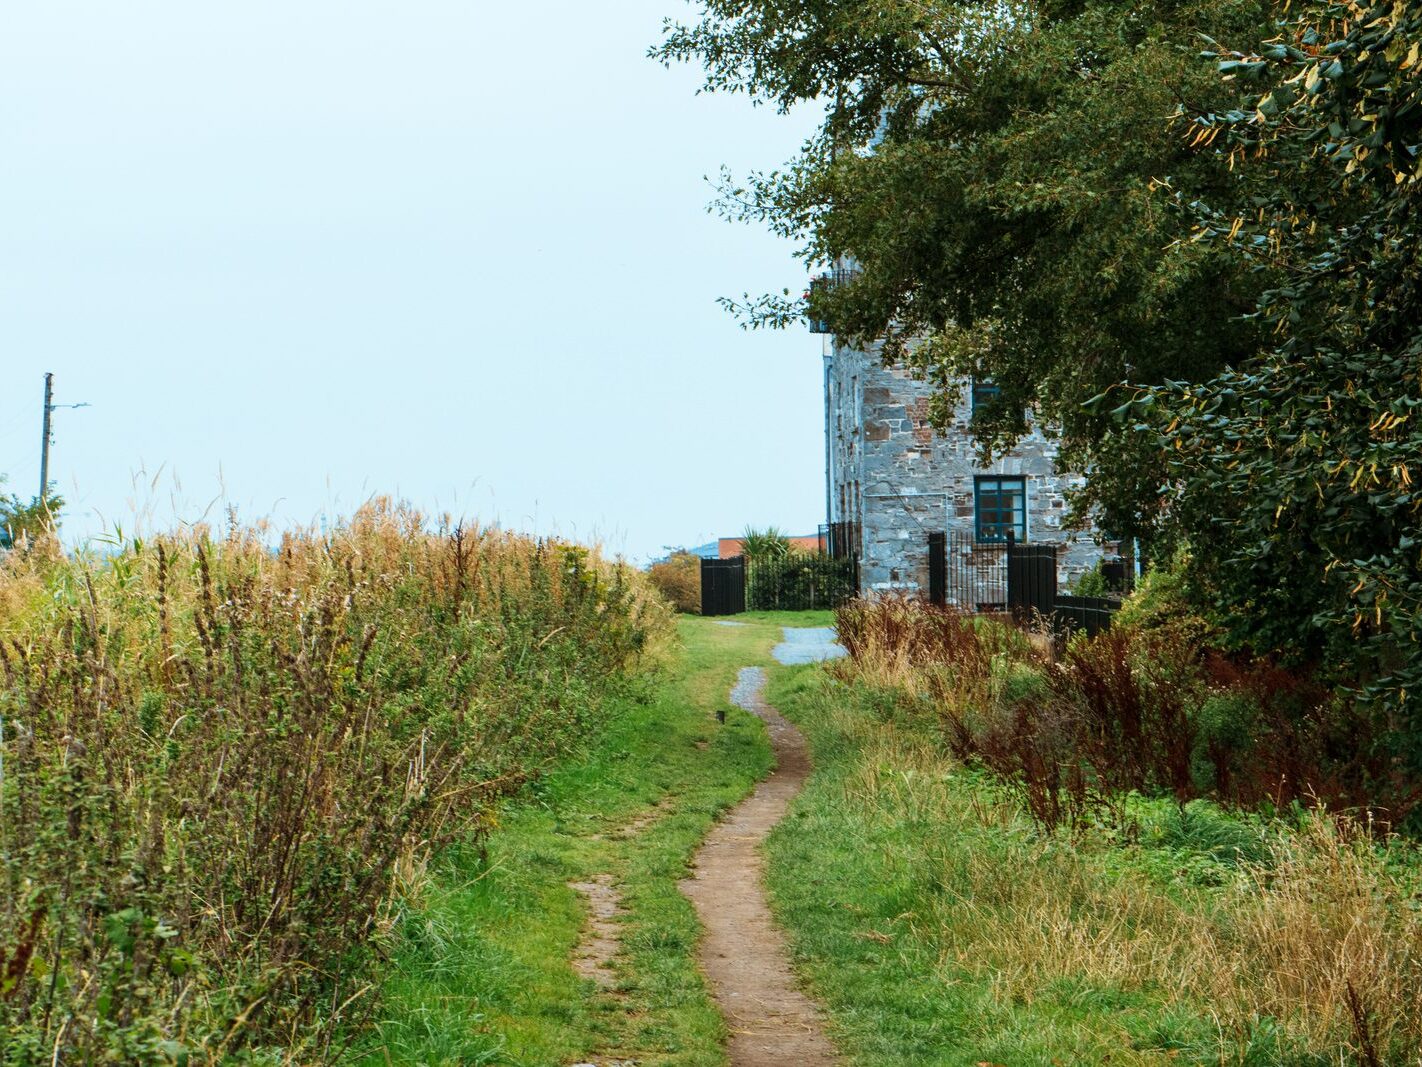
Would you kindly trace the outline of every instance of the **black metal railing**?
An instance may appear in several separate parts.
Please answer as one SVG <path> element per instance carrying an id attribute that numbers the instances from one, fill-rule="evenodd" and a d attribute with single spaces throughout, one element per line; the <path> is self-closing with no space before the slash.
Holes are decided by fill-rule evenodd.
<path id="1" fill-rule="evenodd" d="M 857 561 L 854 556 L 838 557 L 829 554 L 793 553 L 783 558 L 754 560 L 748 564 L 746 574 L 746 603 L 750 610 L 812 610 L 834 608 L 857 596 Z"/>
<path id="2" fill-rule="evenodd" d="M 929 564 L 929 596 L 933 603 L 970 612 L 991 612 L 1007 610 L 1007 588 L 1006 545 L 978 543 L 971 535 L 961 531 L 931 531 L 928 536 Z"/>
<path id="3" fill-rule="evenodd" d="M 1059 546 L 1050 544 L 1020 544 L 1010 535 L 1005 545 L 980 544 L 969 534 L 959 531 L 931 531 L 928 535 L 928 589 L 931 602 L 969 612 L 1009 611 L 1021 625 L 1044 621 L 1061 636 L 1082 629 L 1092 636 L 1111 626 L 1111 617 L 1121 604 L 1117 599 L 1069 596 L 1058 592 L 1057 567 Z"/>
<path id="4" fill-rule="evenodd" d="M 1052 616 L 1056 628 L 1061 631 L 1085 630 L 1090 637 L 1111 627 L 1113 614 L 1120 608 L 1121 602 L 1117 599 L 1058 595 L 1055 600 Z"/>

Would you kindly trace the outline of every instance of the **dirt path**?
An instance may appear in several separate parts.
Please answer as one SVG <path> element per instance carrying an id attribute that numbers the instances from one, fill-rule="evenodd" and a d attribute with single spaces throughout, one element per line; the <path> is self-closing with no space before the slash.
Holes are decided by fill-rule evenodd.
<path id="1" fill-rule="evenodd" d="M 573 957 L 573 967 L 581 977 L 592 980 L 602 989 L 612 989 L 615 979 L 612 963 L 620 948 L 620 930 L 618 918 L 623 911 L 620 896 L 609 875 L 600 874 L 588 881 L 568 884 L 583 897 L 588 905 L 589 914 L 582 941 Z"/>
<path id="2" fill-rule="evenodd" d="M 753 794 L 712 830 L 696 855 L 694 875 L 679 887 L 693 901 L 706 932 L 698 955 L 731 1033 L 728 1049 L 731 1067 L 810 1067 L 838 1062 L 837 1055 L 823 1032 L 821 1016 L 812 1002 L 798 989 L 790 969 L 783 936 L 774 923 L 762 885 L 764 866 L 760 845 L 784 813 L 811 770 L 806 743 L 800 732 L 761 699 L 766 676 L 762 668 L 744 668 L 730 699 L 766 722 L 778 766 Z"/>

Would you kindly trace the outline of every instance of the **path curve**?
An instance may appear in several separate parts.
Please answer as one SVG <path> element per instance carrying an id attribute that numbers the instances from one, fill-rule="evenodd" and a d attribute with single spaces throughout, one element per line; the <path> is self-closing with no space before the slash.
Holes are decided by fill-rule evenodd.
<path id="1" fill-rule="evenodd" d="M 747 799 L 709 833 L 694 859 L 694 875 L 680 884 L 681 891 L 691 899 L 706 930 L 698 957 L 731 1032 L 728 1050 L 731 1067 L 811 1067 L 838 1063 L 838 1056 L 823 1032 L 823 1018 L 813 1003 L 797 986 L 789 965 L 784 938 L 772 918 L 763 887 L 764 862 L 760 846 L 802 786 L 811 769 L 807 746 L 800 732 L 762 699 L 766 673 L 760 668 L 743 668 L 730 700 L 761 718 L 766 723 L 777 762 L 776 768 Z"/>

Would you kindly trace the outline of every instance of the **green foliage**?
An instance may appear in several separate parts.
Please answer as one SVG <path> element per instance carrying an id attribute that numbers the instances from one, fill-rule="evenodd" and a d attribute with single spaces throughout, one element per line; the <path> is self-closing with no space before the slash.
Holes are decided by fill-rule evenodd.
<path id="1" fill-rule="evenodd" d="M 652 564 L 648 569 L 648 577 L 661 594 L 680 612 L 688 614 L 699 614 L 701 610 L 701 557 L 682 549 L 672 551 L 666 560 Z"/>
<path id="2" fill-rule="evenodd" d="M 989 685 L 993 698 L 1007 709 L 1025 708 L 1036 710 L 1050 695 L 1049 681 L 1044 673 L 1031 664 L 1011 659 L 1004 655 L 993 656 L 991 675 Z"/>
<path id="3" fill-rule="evenodd" d="M 747 526 L 741 538 L 742 551 L 748 563 L 772 560 L 782 560 L 791 555 L 791 544 L 789 538 L 775 526 L 758 529 Z"/>
<path id="4" fill-rule="evenodd" d="M 37 542 L 57 529 L 59 516 L 64 506 L 64 498 L 50 492 L 42 502 L 37 497 L 26 503 L 17 496 L 0 494 L 0 549 L 10 549 L 22 541 Z"/>
<path id="5" fill-rule="evenodd" d="M 1196 789 L 1203 795 L 1227 795 L 1230 781 L 1248 770 L 1246 763 L 1253 755 L 1252 749 L 1260 727 L 1261 710 L 1253 696 L 1244 692 L 1221 691 L 1208 694 L 1192 717 L 1193 745 L 1190 757 L 1190 774 Z"/>
<path id="6" fill-rule="evenodd" d="M 956 757 L 992 771 L 1020 795 L 1033 816 L 1049 830 L 1120 821 L 1122 807 L 1132 796 L 1170 797 L 1181 803 L 1202 798 L 1249 811 L 1298 804 L 1372 810 L 1395 827 L 1415 826 L 1421 810 L 1415 789 L 1379 745 L 1379 724 L 1305 675 L 1294 674 L 1267 660 L 1231 660 L 1212 650 L 1193 617 L 1161 614 L 1153 626 L 1116 625 L 1094 637 L 1078 631 L 1049 662 L 1045 650 L 1001 624 L 979 625 L 960 615 L 910 601 L 854 602 L 838 611 L 839 636 L 865 678 L 895 682 L 883 698 L 891 705 L 908 694 L 914 707 L 939 723 L 945 745 Z"/>
<path id="7" fill-rule="evenodd" d="M 827 609 L 837 606 L 856 595 L 852 561 L 816 552 L 787 552 L 778 556 L 773 553 L 749 557 L 747 575 L 747 609 L 754 611 L 795 611 Z"/>
<path id="8" fill-rule="evenodd" d="M 4 722 L 0 817 L 0 981 L 0 1059 L 6 1066 L 50 1062 L 312 1061 L 328 1057 L 337 1024 L 358 1024 L 370 1009 L 376 984 L 372 948 L 390 944 L 392 906 L 441 844 L 459 838 L 478 848 L 494 825 L 499 801 L 581 744 L 601 723 L 605 698 L 642 670 L 666 623 L 666 610 L 626 568 L 606 565 L 578 547 L 462 528 L 428 531 L 417 515 L 376 503 L 330 535 L 289 534 L 275 552 L 247 530 L 130 542 L 103 559 L 11 552 L 0 565 L 0 702 Z"/>
<path id="9" fill-rule="evenodd" d="M 1422 771 L 1422 582 L 1422 494 L 1413 471 L 1422 472 L 1422 303 L 1422 243 L 1418 221 L 1422 7 L 1401 3 L 1370 6 L 1307 5 L 1259 52 L 1212 51 L 1225 80 L 1249 87 L 1248 106 L 1228 113 L 1200 113 L 1195 126 L 1245 176 L 1254 197 L 1246 204 L 1205 200 L 1190 205 L 1198 220 L 1197 240 L 1286 277 L 1260 297 L 1258 316 L 1278 342 L 1271 352 L 1202 384 L 1178 383 L 1139 397 L 1120 410 L 1146 433 L 1157 431 L 1178 487 L 1172 515 L 1194 548 L 1191 579 L 1235 644 L 1320 664 L 1376 705 L 1395 729 L 1393 749 Z"/>
<path id="10" fill-rule="evenodd" d="M 1215 626 L 1203 616 L 1195 598 L 1191 594 L 1187 576 L 1190 560 L 1188 553 L 1181 551 L 1164 564 L 1152 567 L 1138 580 L 1132 592 L 1124 598 L 1120 609 L 1113 618 L 1113 626 L 1144 632 L 1169 632 L 1202 646 L 1216 646 L 1219 642 L 1219 635 Z"/>
<path id="11" fill-rule="evenodd" d="M 1099 561 L 1094 567 L 1078 576 L 1071 590 L 1074 595 L 1082 597 L 1105 597 L 1112 591 Z"/>
<path id="12" fill-rule="evenodd" d="M 964 378 L 990 378 L 1001 390 L 998 401 L 977 414 L 973 429 L 986 450 L 1006 448 L 1025 431 L 1028 411 L 1061 431 L 1064 464 L 1094 473 L 1081 504 L 1098 504 L 1105 527 L 1113 535 L 1149 534 L 1158 519 L 1163 455 L 1082 403 L 1117 382 L 1201 381 L 1257 348 L 1258 326 L 1243 319 L 1270 278 L 1217 245 L 1189 241 L 1191 216 L 1171 203 L 1169 188 L 1216 196 L 1238 184 L 1224 155 L 1196 152 L 1171 119 L 1174 114 L 1237 109 L 1248 89 L 1222 82 L 1193 53 L 1198 35 L 1267 37 L 1271 8 L 1263 2 L 922 4 L 913 0 L 810 0 L 789 10 L 771 0 L 700 0 L 698 21 L 668 24 L 657 58 L 702 65 L 707 90 L 741 92 L 785 108 L 810 100 L 826 108 L 821 130 L 785 168 L 724 185 L 721 208 L 800 241 L 807 263 L 855 262 L 847 283 L 813 288 L 808 311 L 848 343 L 881 344 L 885 359 L 905 361 L 940 387 L 931 418 L 946 426 Z M 749 303 L 751 320 L 784 325 L 806 312 L 795 300 L 770 298 Z"/>

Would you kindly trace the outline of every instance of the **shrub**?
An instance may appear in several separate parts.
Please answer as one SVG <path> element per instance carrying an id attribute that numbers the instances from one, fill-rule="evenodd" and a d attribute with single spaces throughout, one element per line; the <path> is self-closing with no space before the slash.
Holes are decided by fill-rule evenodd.
<path id="1" fill-rule="evenodd" d="M 1135 588 L 1123 601 L 1113 620 L 1113 627 L 1146 632 L 1169 631 L 1180 639 L 1203 646 L 1217 647 L 1221 639 L 1220 633 L 1196 608 L 1190 596 L 1185 575 L 1188 558 L 1181 552 L 1165 566 L 1152 568 L 1137 581 Z"/>
<path id="2" fill-rule="evenodd" d="M 1071 589 L 1073 595 L 1081 597 L 1105 597 L 1111 592 L 1111 588 L 1099 562 L 1094 567 L 1078 576 Z"/>
<path id="3" fill-rule="evenodd" d="M 854 574 L 852 561 L 817 552 L 793 551 L 782 557 L 752 558 L 747 567 L 746 603 L 750 610 L 813 610 L 829 608 L 841 604 L 854 595 Z"/>
<path id="4" fill-rule="evenodd" d="M 1170 796 L 1181 803 L 1206 796 L 1231 805 L 1269 810 L 1296 804 L 1371 810 L 1382 822 L 1398 828 L 1417 818 L 1422 791 L 1380 742 L 1384 732 L 1364 708 L 1325 689 L 1310 677 L 1265 660 L 1226 657 L 1199 643 L 1193 620 L 1169 607 L 1158 613 L 1159 628 L 1148 629 L 1138 620 L 1095 636 L 1073 635 L 1057 663 L 1045 663 L 1022 633 L 994 619 L 972 617 L 912 601 L 889 599 L 849 604 L 838 613 L 840 636 L 858 670 L 877 684 L 898 686 L 935 708 L 947 747 L 961 760 L 978 762 L 1023 792 L 1026 805 L 1045 826 L 1076 822 L 1103 806 L 1115 807 L 1130 793 Z M 1162 584 L 1136 606 L 1142 613 L 1170 603 Z"/>
<path id="5" fill-rule="evenodd" d="M 459 527 L 429 533 L 418 515 L 377 502 L 330 535 L 289 534 L 273 552 L 254 531 L 234 528 L 219 540 L 202 531 L 128 544 L 103 560 L 12 553 L 0 568 L 0 711 L 4 726 L 0 794 L 0 974 L 0 1044 L 5 1064 L 322 1059 L 337 1024 L 367 1011 L 376 981 L 370 948 L 389 936 L 391 905 L 434 849 L 457 837 L 479 842 L 493 824 L 496 803 L 597 727 L 603 696 L 647 660 L 666 625 L 666 611 L 633 574 L 575 546 Z"/>
<path id="6" fill-rule="evenodd" d="M 667 560 L 652 564 L 648 571 L 649 578 L 658 591 L 680 612 L 691 614 L 699 614 L 701 610 L 701 557 L 684 550 L 674 550 Z"/>
<path id="7" fill-rule="evenodd" d="M 1202 794 L 1231 795 L 1233 782 L 1246 770 L 1246 760 L 1252 756 L 1254 738 L 1258 729 L 1260 710 L 1256 702 L 1247 692 L 1225 690 L 1212 693 L 1205 698 L 1193 716 L 1194 742 L 1191 758 L 1191 776 L 1195 786 Z"/>
<path id="8" fill-rule="evenodd" d="M 791 555 L 792 547 L 788 536 L 774 526 L 758 529 L 748 526 L 741 537 L 742 551 L 748 562 L 756 562 L 766 560 L 783 560 Z"/>

